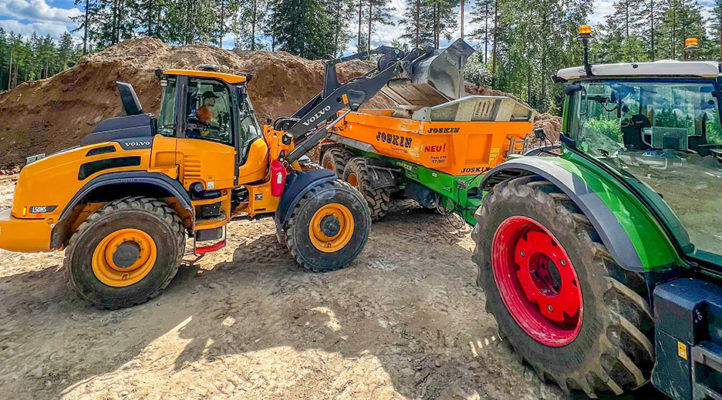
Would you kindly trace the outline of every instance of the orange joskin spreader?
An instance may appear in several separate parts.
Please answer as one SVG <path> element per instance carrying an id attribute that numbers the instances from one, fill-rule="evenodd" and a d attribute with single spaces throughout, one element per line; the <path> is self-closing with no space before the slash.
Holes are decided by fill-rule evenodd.
<path id="1" fill-rule="evenodd" d="M 328 140 L 322 143 L 321 164 L 360 190 L 370 205 L 373 220 L 384 217 L 392 192 L 402 192 L 425 207 L 447 212 L 455 211 L 468 222 L 474 224 L 473 212 L 479 207 L 482 195 L 478 190 L 478 183 L 485 172 L 505 161 L 513 154 L 521 154 L 524 139 L 533 129 L 534 111 L 525 105 L 506 96 L 467 96 L 430 106 L 419 106 L 419 102 L 428 104 L 430 97 L 414 96 L 405 91 L 401 95 L 391 85 L 382 92 L 397 100 L 403 95 L 416 101 L 399 110 L 365 110 L 348 113 L 333 129 Z M 431 81 L 424 90 L 436 86 Z"/>

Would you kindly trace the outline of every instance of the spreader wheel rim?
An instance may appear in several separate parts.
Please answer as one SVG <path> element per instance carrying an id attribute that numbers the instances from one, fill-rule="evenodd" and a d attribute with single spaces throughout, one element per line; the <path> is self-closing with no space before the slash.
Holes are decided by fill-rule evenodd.
<path id="1" fill-rule="evenodd" d="M 359 180 L 355 173 L 351 173 L 347 176 L 346 180 L 350 185 L 356 188 L 360 187 L 359 186 Z"/>
<path id="2" fill-rule="evenodd" d="M 492 244 L 492 268 L 497 287 L 507 309 L 516 322 L 531 338 L 544 345 L 552 347 L 561 347 L 569 344 L 578 336 L 583 320 L 583 298 L 576 271 L 566 251 L 550 231 L 533 219 L 523 216 L 512 216 L 503 221 L 496 230 Z"/>

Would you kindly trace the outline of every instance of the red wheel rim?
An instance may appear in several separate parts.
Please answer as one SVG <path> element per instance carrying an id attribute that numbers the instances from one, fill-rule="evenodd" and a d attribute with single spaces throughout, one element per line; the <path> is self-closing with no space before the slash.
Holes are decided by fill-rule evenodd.
<path id="1" fill-rule="evenodd" d="M 527 217 L 515 216 L 504 220 L 495 232 L 492 245 L 492 268 L 499 292 L 507 309 L 517 323 L 528 335 L 541 344 L 552 347 L 560 347 L 569 344 L 576 338 L 582 325 L 583 311 L 583 299 L 576 272 L 566 252 L 557 239 L 541 224 Z"/>

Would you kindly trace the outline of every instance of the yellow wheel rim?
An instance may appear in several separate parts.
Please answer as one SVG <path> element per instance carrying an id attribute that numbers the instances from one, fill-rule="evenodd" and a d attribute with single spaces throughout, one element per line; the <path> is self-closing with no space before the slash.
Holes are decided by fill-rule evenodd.
<path id="1" fill-rule="evenodd" d="M 331 253 L 341 250 L 350 240 L 354 231 L 354 222 L 353 217 L 350 211 L 346 206 L 336 203 L 331 203 L 324 206 L 317 210 L 313 216 L 309 228 L 309 236 L 312 243 L 317 250 L 327 253 Z"/>
<path id="2" fill-rule="evenodd" d="M 146 233 L 137 229 L 121 229 L 110 234 L 101 240 L 94 252 L 92 258 L 92 268 L 96 278 L 106 285 L 114 287 L 126 287 L 134 284 L 143 279 L 154 266 L 157 256 L 157 250 L 154 240 Z"/>
<path id="3" fill-rule="evenodd" d="M 353 173 L 351 173 L 346 179 L 348 183 L 354 187 L 358 187 L 359 185 L 358 179 L 356 175 Z"/>

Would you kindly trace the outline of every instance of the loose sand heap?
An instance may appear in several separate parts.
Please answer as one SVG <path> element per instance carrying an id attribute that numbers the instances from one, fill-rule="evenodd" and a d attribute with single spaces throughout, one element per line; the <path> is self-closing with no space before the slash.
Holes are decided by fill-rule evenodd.
<path id="1" fill-rule="evenodd" d="M 321 90 L 323 83 L 323 65 L 321 61 L 311 61 L 282 52 L 256 51 L 233 52 L 206 45 L 168 46 L 159 40 L 147 38 L 125 41 L 102 52 L 83 57 L 76 66 L 50 78 L 23 84 L 13 90 L 0 94 L 0 113 L 4 120 L 0 130 L 0 171 L 15 172 L 12 168 L 22 164 L 27 156 L 40 153 L 51 153 L 76 145 L 103 119 L 121 115 L 121 106 L 115 85 L 115 81 L 125 81 L 133 85 L 146 112 L 157 113 L 160 105 L 160 86 L 154 73 L 155 69 L 194 68 L 203 63 L 226 66 L 229 73 L 249 73 L 254 76 L 249 85 L 249 92 L 260 122 L 292 114 Z M 372 64 L 356 60 L 338 65 L 340 82 L 363 74 L 374 68 Z M 392 108 L 394 104 L 380 94 L 364 105 L 370 108 Z M 508 94 L 468 85 L 466 90 L 472 94 Z"/>

